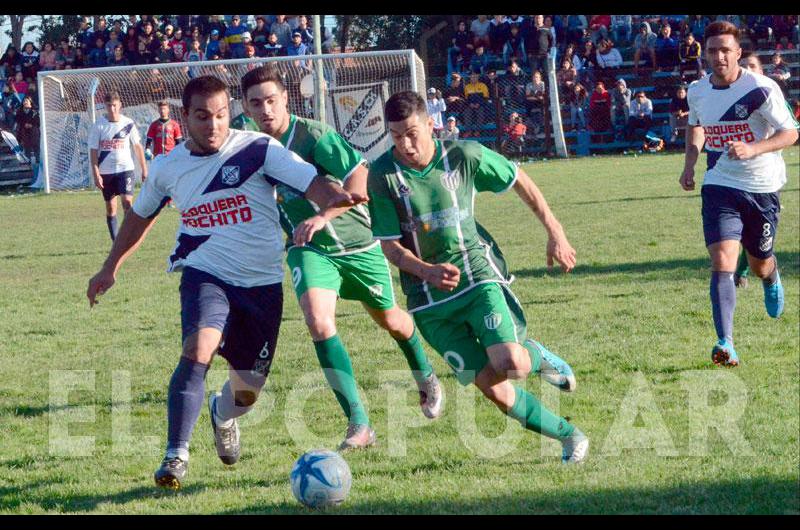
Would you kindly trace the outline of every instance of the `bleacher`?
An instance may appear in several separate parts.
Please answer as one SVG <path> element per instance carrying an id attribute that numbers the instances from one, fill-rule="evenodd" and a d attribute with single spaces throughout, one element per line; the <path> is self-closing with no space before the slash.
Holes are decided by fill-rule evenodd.
<path id="1" fill-rule="evenodd" d="M 23 163 L 18 160 L 16 156 L 4 141 L 0 137 L 0 187 L 23 185 L 30 185 L 33 178 L 33 172 L 30 163 Z"/>

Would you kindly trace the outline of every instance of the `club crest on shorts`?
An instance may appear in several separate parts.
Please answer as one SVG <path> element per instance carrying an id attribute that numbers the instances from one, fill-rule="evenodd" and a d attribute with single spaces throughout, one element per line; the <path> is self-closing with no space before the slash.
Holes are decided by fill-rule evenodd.
<path id="1" fill-rule="evenodd" d="M 486 328 L 490 330 L 496 330 L 500 325 L 502 321 L 502 316 L 497 313 L 491 313 L 484 316 L 484 323 Z"/>
<path id="2" fill-rule="evenodd" d="M 370 293 L 371 293 L 373 297 L 378 298 L 382 297 L 383 291 L 383 285 L 379 284 L 378 284 L 367 287 Z"/>
<path id="3" fill-rule="evenodd" d="M 763 238 L 760 243 L 759 248 L 761 252 L 767 252 L 771 249 L 773 242 L 773 237 L 769 237 Z"/>
<path id="4" fill-rule="evenodd" d="M 739 104 L 735 104 L 734 110 L 735 114 L 738 118 L 743 119 L 747 118 L 748 114 L 748 107 L 745 105 Z"/>
<path id="5" fill-rule="evenodd" d="M 444 188 L 450 191 L 455 191 L 459 187 L 461 180 L 461 176 L 459 170 L 454 170 L 452 171 L 443 173 L 441 178 L 441 182 Z"/>
<path id="6" fill-rule="evenodd" d="M 239 182 L 240 178 L 240 170 L 239 166 L 223 166 L 221 179 L 224 184 L 229 185 L 233 185 Z"/>
<path id="7" fill-rule="evenodd" d="M 267 377 L 272 361 L 272 359 L 269 354 L 269 342 L 266 341 L 260 353 L 251 370 L 252 375 Z"/>

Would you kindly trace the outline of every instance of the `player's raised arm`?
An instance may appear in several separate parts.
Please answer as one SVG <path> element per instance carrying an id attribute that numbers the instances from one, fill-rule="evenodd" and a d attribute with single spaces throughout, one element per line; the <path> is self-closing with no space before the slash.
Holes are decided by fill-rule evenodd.
<path id="1" fill-rule="evenodd" d="M 517 177 L 513 185 L 513 189 L 517 194 L 535 214 L 544 227 L 548 235 L 547 250 L 547 266 L 552 268 L 554 260 L 560 264 L 563 271 L 568 273 L 576 266 L 576 252 L 567 239 L 562 226 L 550 209 L 546 200 L 538 187 L 522 168 L 517 168 Z"/>

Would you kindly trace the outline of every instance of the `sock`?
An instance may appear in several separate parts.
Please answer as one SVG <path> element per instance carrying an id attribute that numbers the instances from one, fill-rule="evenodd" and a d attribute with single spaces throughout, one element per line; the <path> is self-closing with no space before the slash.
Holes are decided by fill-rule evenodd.
<path id="1" fill-rule="evenodd" d="M 113 242 L 117 234 L 117 220 L 116 216 L 107 216 L 106 218 L 107 226 L 112 240 Z"/>
<path id="2" fill-rule="evenodd" d="M 736 290 L 733 278 L 734 273 L 730 272 L 712 271 L 710 286 L 710 295 L 712 306 L 712 312 L 715 328 L 719 339 L 725 339 L 732 343 L 733 329 L 733 319 L 736 302 Z"/>
<path id="3" fill-rule="evenodd" d="M 769 287 L 777 282 L 779 278 L 777 259 L 773 254 L 773 262 L 774 266 L 773 270 L 770 275 L 769 275 L 762 280 L 765 286 Z"/>
<path id="4" fill-rule="evenodd" d="M 515 386 L 515 402 L 511 409 L 507 411 L 507 415 L 519 421 L 526 429 L 534 431 L 551 438 L 562 439 L 571 435 L 575 428 L 564 418 L 557 416 L 551 411 L 542 405 L 540 401 L 530 393 L 523 389 Z"/>
<path id="5" fill-rule="evenodd" d="M 406 358 L 409 367 L 416 382 L 420 384 L 433 373 L 433 369 L 426 356 L 420 339 L 415 327 L 411 337 L 407 339 L 395 339 Z"/>
<path id="6" fill-rule="evenodd" d="M 749 273 L 749 263 L 746 252 L 743 248 L 739 257 L 736 271 L 736 275 L 740 277 L 747 277 Z"/>
<path id="7" fill-rule="evenodd" d="M 531 362 L 531 374 L 537 374 L 541 371 L 542 367 L 542 357 L 541 352 L 539 348 L 539 344 L 531 339 L 527 339 L 521 344 L 525 347 L 529 354 Z"/>
<path id="8" fill-rule="evenodd" d="M 231 420 L 239 417 L 245 414 L 251 410 L 253 406 L 243 406 L 237 403 L 230 384 L 230 379 L 223 386 L 220 396 L 216 399 L 215 420 L 218 424 L 226 424 Z"/>
<path id="9" fill-rule="evenodd" d="M 334 391 L 336 398 L 348 419 L 350 423 L 357 424 L 370 425 L 367 413 L 360 398 L 354 377 L 351 362 L 347 351 L 337 334 L 325 340 L 314 342 L 316 352 L 327 381 Z"/>
<path id="10" fill-rule="evenodd" d="M 188 460 L 188 448 L 194 426 L 201 412 L 205 395 L 205 378 L 209 365 L 196 362 L 185 357 L 181 357 L 170 381 L 168 396 L 168 433 L 167 456 L 180 456 L 183 460 Z"/>

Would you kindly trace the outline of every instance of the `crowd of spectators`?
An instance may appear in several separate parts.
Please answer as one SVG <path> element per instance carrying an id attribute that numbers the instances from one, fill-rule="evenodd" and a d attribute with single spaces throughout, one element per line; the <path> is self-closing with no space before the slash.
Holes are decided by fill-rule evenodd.
<path id="1" fill-rule="evenodd" d="M 788 97 L 789 66 L 782 59 L 780 51 L 797 49 L 799 36 L 797 15 L 710 16 L 706 15 L 481 15 L 459 21 L 450 41 L 447 55 L 449 84 L 444 93 L 449 113 L 460 120 L 460 137 L 491 137 L 481 131 L 481 125 L 493 120 L 503 132 L 502 145 L 519 146 L 517 122 L 524 124 L 529 132 L 540 133 L 548 88 L 547 57 L 553 48 L 556 54 L 556 82 L 563 108 L 569 115 L 565 131 L 613 132 L 607 140 L 633 140 L 642 138 L 654 123 L 652 95 L 639 91 L 633 94 L 620 74 L 624 65 L 623 50 L 632 61 L 634 76 L 659 72 L 676 76 L 678 80 L 668 91 L 670 141 L 681 138 L 686 119 L 686 88 L 689 82 L 704 75 L 703 42 L 705 28 L 714 20 L 728 20 L 743 29 L 745 49 L 775 50 L 771 64 L 763 70 L 778 83 Z M 501 88 L 496 94 L 494 84 Z M 519 79 L 531 80 L 520 84 Z"/>
<path id="2" fill-rule="evenodd" d="M 0 57 L 0 126 L 17 134 L 21 131 L 17 116 L 25 107 L 27 98 L 38 120 L 36 85 L 37 74 L 41 71 L 230 59 L 252 57 L 301 56 L 313 53 L 313 35 L 307 15 L 165 15 L 157 18 L 152 15 L 130 15 L 126 18 L 107 19 L 103 16 L 82 17 L 78 33 L 61 39 L 60 43 L 40 42 L 38 48 L 32 41 L 25 42 L 21 51 L 10 44 Z M 332 50 L 332 37 L 329 32 L 321 46 L 324 54 Z M 31 129 L 26 121 L 22 134 Z"/>

